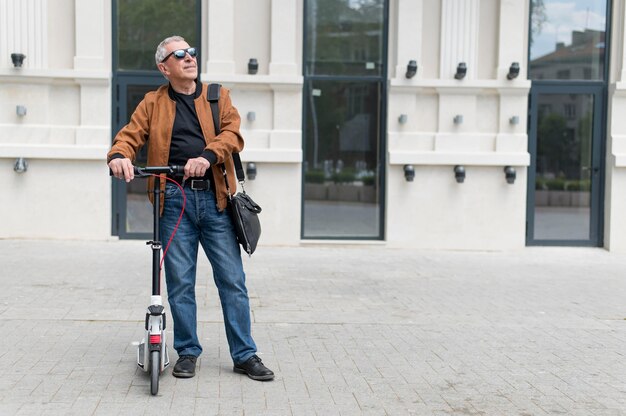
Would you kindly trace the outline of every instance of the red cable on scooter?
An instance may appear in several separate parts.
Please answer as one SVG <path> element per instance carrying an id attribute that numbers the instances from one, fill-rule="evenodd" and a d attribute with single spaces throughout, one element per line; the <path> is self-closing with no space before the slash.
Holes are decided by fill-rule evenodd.
<path id="1" fill-rule="evenodd" d="M 163 178 L 174 183 L 181 191 L 183 198 L 183 203 L 181 211 L 178 220 L 170 237 L 164 249 L 162 257 L 160 262 L 159 269 L 159 275 L 162 270 L 164 259 L 165 259 L 168 249 L 178 229 L 182 219 L 185 210 L 186 202 L 186 196 L 183 187 L 176 181 L 166 176 L 160 176 Z M 159 175 L 153 174 L 151 175 L 155 177 L 159 177 Z"/>

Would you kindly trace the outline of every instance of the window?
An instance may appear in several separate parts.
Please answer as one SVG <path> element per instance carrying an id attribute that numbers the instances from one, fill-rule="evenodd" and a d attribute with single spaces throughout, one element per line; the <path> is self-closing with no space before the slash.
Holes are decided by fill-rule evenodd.
<path id="1" fill-rule="evenodd" d="M 604 80 L 604 64 L 607 6 L 607 0 L 578 0 L 574 1 L 556 0 L 531 0 L 530 54 L 529 79 L 571 79 Z"/>

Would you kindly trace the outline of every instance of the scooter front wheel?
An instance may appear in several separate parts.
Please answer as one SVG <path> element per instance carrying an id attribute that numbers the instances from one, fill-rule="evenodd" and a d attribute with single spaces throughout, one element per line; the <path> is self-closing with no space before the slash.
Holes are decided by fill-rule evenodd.
<path id="1" fill-rule="evenodd" d="M 158 392 L 159 387 L 160 365 L 160 351 L 152 351 L 150 355 L 151 382 L 151 394 L 155 396 Z"/>

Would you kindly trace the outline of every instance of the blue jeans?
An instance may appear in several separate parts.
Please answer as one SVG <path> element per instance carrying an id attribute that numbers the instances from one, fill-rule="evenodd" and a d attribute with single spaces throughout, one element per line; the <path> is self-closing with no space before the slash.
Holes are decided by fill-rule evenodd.
<path id="1" fill-rule="evenodd" d="M 197 334 L 197 310 L 195 294 L 196 272 L 198 253 L 198 243 L 200 243 L 212 267 L 214 280 L 219 293 L 231 357 L 235 363 L 242 363 L 256 353 L 256 346 L 252 338 L 249 302 L 241 256 L 230 215 L 227 211 L 218 212 L 214 191 L 194 191 L 185 185 L 184 189 L 187 199 L 183 218 L 164 259 L 168 297 L 174 325 L 174 347 L 180 356 L 185 355 L 199 356 L 202 351 Z M 160 221 L 161 240 L 165 247 L 174 229 L 181 211 L 183 200 L 181 191 L 175 184 L 168 182 L 166 186 L 164 211 Z"/>

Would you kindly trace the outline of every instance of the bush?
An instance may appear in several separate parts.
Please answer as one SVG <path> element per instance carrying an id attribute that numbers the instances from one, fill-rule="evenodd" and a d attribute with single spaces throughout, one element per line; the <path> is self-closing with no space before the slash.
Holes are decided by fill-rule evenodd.
<path id="1" fill-rule="evenodd" d="M 324 183 L 325 179 L 324 171 L 320 170 L 311 170 L 306 172 L 305 173 L 305 182 L 308 183 L 313 183 L 320 184 Z"/>
<path id="2" fill-rule="evenodd" d="M 568 181 L 565 185 L 565 189 L 569 191 L 590 191 L 591 185 L 591 181 L 589 180 L 578 180 L 576 181 Z"/>
<path id="3" fill-rule="evenodd" d="M 368 176 L 364 176 L 360 179 L 362 179 L 364 185 L 374 185 L 376 181 L 376 176 L 374 175 L 366 175 Z"/>
<path id="4" fill-rule="evenodd" d="M 565 190 L 565 185 L 566 181 L 564 179 L 558 178 L 554 178 L 556 179 L 551 179 L 545 180 L 545 184 L 548 190 Z"/>
<path id="5" fill-rule="evenodd" d="M 354 172 L 349 171 L 345 170 L 344 171 L 333 174 L 332 178 L 335 183 L 350 183 L 355 181 L 356 177 L 354 173 Z"/>
<path id="6" fill-rule="evenodd" d="M 566 180 L 562 178 L 549 179 L 541 178 L 536 178 L 535 185 L 535 190 L 556 190 L 579 191 L 589 191 L 591 186 L 590 180 Z"/>
<path id="7" fill-rule="evenodd" d="M 535 189 L 538 190 L 547 190 L 546 179 L 542 178 L 536 178 L 535 183 Z"/>

